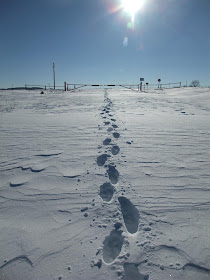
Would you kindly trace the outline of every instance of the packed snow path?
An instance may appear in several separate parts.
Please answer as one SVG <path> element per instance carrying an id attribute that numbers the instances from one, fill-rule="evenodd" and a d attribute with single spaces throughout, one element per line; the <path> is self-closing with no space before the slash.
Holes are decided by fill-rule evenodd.
<path id="1" fill-rule="evenodd" d="M 1 135 L 0 186 L 0 280 L 45 279 L 72 279 L 77 280 L 90 279 L 157 280 L 180 279 L 187 280 L 210 279 L 210 186 L 210 89 L 181 88 L 160 91 L 154 90 L 143 93 L 132 91 L 100 90 L 69 92 L 51 92 L 41 95 L 39 91 L 0 91 L 0 131 Z"/>

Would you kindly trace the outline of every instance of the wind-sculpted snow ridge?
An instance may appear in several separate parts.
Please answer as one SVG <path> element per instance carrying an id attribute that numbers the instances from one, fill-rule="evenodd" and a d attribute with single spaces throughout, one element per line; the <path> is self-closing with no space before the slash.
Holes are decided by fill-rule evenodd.
<path id="1" fill-rule="evenodd" d="M 32 262 L 27 256 L 23 255 L 19 256 L 13 258 L 8 261 L 6 261 L 2 266 L 1 264 L 0 269 L 7 266 L 12 263 L 14 263 L 18 261 L 22 261 L 28 264 L 32 267 L 33 267 L 33 263 Z"/>
<path id="2" fill-rule="evenodd" d="M 139 219 L 139 214 L 137 209 L 136 208 L 127 198 L 123 197 L 119 197 L 118 199 L 120 203 L 122 213 L 125 224 L 126 227 L 129 233 L 133 234 L 137 232 L 138 231 Z"/>
<path id="3" fill-rule="evenodd" d="M 60 152 L 56 153 L 48 153 L 38 154 L 34 156 L 41 157 L 52 157 L 57 156 L 63 154 Z"/>
<path id="4" fill-rule="evenodd" d="M 14 182 L 10 182 L 10 187 L 14 188 L 22 186 L 26 184 L 26 182 L 22 182 L 21 184 L 21 182 L 15 183 Z"/>
<path id="5" fill-rule="evenodd" d="M 20 168 L 24 171 L 29 170 L 34 173 L 38 173 L 43 171 L 46 169 L 44 168 L 36 168 L 32 167 L 34 168 L 30 167 L 25 167 L 21 166 Z"/>
<path id="6" fill-rule="evenodd" d="M 159 265 L 161 270 L 170 269 L 172 266 L 175 270 L 179 271 L 187 269 L 192 270 L 196 270 L 200 273 L 206 273 L 206 275 L 210 276 L 210 269 L 197 263 L 187 254 L 182 250 L 176 247 L 177 246 L 161 245 L 157 245 L 159 246 L 152 247 L 147 249 L 147 252 L 150 256 L 150 261 L 154 266 Z"/>

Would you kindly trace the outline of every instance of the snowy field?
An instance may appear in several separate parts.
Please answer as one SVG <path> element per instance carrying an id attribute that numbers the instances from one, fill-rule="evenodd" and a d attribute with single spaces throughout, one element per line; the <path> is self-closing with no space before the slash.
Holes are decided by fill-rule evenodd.
<path id="1" fill-rule="evenodd" d="M 55 279 L 84 280 L 170 280 L 210 280 L 210 89 L 192 88 L 153 90 L 143 93 L 126 90 L 88 90 L 73 92 L 48 92 L 42 96 L 39 91 L 0 91 L 0 233 L 0 280 L 51 280 Z"/>

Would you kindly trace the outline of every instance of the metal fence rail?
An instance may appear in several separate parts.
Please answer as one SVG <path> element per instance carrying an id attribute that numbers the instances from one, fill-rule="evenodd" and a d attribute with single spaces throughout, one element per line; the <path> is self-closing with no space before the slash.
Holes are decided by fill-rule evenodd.
<path id="1" fill-rule="evenodd" d="M 96 84 L 98 83 L 90 84 L 71 83 L 67 83 L 65 81 L 63 86 L 37 85 L 25 85 L 25 89 L 40 89 L 47 90 L 47 89 L 51 90 L 55 90 L 74 91 L 85 87 L 88 88 L 94 88 L 92 87 L 99 88 L 111 88 L 115 87 L 128 89 L 131 90 L 140 91 L 148 89 L 155 89 L 174 88 L 180 88 L 181 86 L 181 82 L 173 83 L 168 83 L 162 84 L 164 83 L 152 84 L 147 83 L 141 84 L 143 83 L 137 84 Z"/>
<path id="2" fill-rule="evenodd" d="M 159 89 L 168 88 L 180 88 L 181 86 L 181 82 L 176 82 L 178 83 L 170 83 L 162 84 L 164 83 L 152 84 L 144 84 L 143 87 L 145 89 L 151 88 L 155 89 L 155 88 Z"/>
<path id="3" fill-rule="evenodd" d="M 162 84 L 164 83 L 152 84 L 148 84 L 148 83 L 140 85 L 141 84 L 134 84 L 130 85 L 126 84 L 84 84 L 70 83 L 66 83 L 66 90 L 68 91 L 72 91 L 77 90 L 84 87 L 90 88 L 93 87 L 104 88 L 115 87 L 119 87 L 128 89 L 133 90 L 140 90 L 153 89 L 151 88 L 155 89 L 174 88 L 180 88 L 181 86 L 181 82 L 176 82 L 178 83 L 170 83 Z"/>
<path id="4" fill-rule="evenodd" d="M 137 90 L 139 89 L 139 85 L 130 85 L 114 84 L 84 84 L 68 83 L 66 84 L 67 86 L 67 91 L 73 91 L 79 89 L 83 87 L 91 88 L 92 87 L 103 88 L 120 87 L 126 88 L 129 89 L 137 89 Z"/>

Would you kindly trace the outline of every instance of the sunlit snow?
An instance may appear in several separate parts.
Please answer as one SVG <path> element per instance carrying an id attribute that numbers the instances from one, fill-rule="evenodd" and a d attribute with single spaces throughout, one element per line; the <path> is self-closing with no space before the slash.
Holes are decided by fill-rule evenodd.
<path id="1" fill-rule="evenodd" d="M 141 92 L 125 90 L 90 89 L 72 92 L 59 92 L 47 91 L 42 95 L 37 91 L 16 90 L 12 91 L 0 91 L 0 146 L 1 152 L 0 173 L 0 280 L 50 280 L 55 279 L 96 280 L 137 280 L 151 279 L 162 280 L 201 280 L 210 279 L 210 117 L 210 88 L 178 88 Z"/>

